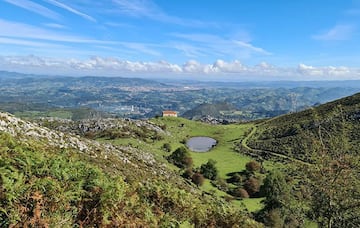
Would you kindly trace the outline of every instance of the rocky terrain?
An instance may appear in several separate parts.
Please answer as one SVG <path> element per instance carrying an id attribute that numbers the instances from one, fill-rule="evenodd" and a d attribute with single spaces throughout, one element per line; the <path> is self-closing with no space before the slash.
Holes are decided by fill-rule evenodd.
<path id="1" fill-rule="evenodd" d="M 113 156 L 115 156 L 126 165 L 137 169 L 140 166 L 144 166 L 155 175 L 161 173 L 162 175 L 169 174 L 168 170 L 164 170 L 164 166 L 155 161 L 154 156 L 150 153 L 145 152 L 129 146 L 116 146 L 91 140 L 81 137 L 79 133 L 85 133 L 93 131 L 98 131 L 122 127 L 124 126 L 111 119 L 99 120 L 98 121 L 92 120 L 77 122 L 73 122 L 69 120 L 58 119 L 46 120 L 47 122 L 56 123 L 56 130 L 52 130 L 37 123 L 24 121 L 7 113 L 0 113 L 0 131 L 8 133 L 17 139 L 24 142 L 29 141 L 36 141 L 42 144 L 47 144 L 48 146 L 63 149 L 70 149 L 89 155 L 94 158 L 105 159 L 105 160 L 109 159 Z M 142 126 L 151 127 L 154 131 L 158 131 L 164 134 L 164 131 L 147 122 L 137 121 L 136 126 Z M 63 133 L 65 132 L 69 132 L 73 134 Z"/>

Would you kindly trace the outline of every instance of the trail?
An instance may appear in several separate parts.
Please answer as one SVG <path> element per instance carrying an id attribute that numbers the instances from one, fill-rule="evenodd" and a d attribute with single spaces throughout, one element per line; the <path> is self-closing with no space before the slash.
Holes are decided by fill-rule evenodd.
<path id="1" fill-rule="evenodd" d="M 256 133 L 258 127 L 255 125 L 254 125 L 251 132 L 241 141 L 242 146 L 247 149 L 253 153 L 258 155 L 263 153 L 268 154 L 272 156 L 281 158 L 304 165 L 311 165 L 311 163 L 306 162 L 299 159 L 294 158 L 283 154 L 276 153 L 272 151 L 266 150 L 262 150 L 251 148 L 247 143 L 250 138 Z M 265 123 L 279 117 L 276 117 L 265 121 L 262 123 L 260 124 L 265 124 Z"/>

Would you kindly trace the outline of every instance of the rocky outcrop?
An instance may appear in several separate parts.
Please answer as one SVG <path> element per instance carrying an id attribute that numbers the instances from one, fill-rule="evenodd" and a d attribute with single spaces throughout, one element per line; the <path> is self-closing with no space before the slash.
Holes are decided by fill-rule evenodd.
<path id="1" fill-rule="evenodd" d="M 86 154 L 94 158 L 109 159 L 114 156 L 120 159 L 124 165 L 136 168 L 140 166 L 145 167 L 144 170 L 152 172 L 155 175 L 161 174 L 170 178 L 171 174 L 165 167 L 165 165 L 156 161 L 153 155 L 151 154 L 129 146 L 116 146 L 87 139 L 74 134 L 70 134 L 47 128 L 35 123 L 22 120 L 10 114 L 0 112 L 0 132 L 4 132 L 10 134 L 18 140 L 25 142 L 35 142 L 40 143 L 49 147 L 74 150 L 75 151 Z M 109 127 L 113 127 L 117 125 L 110 120 L 104 121 L 93 121 L 83 122 L 80 128 L 85 129 L 94 129 L 98 128 L 103 129 Z M 153 130 L 162 131 L 162 130 L 147 122 L 137 122 L 141 127 L 143 123 L 146 126 L 151 126 Z M 68 128 L 68 125 L 59 125 L 59 127 Z"/>

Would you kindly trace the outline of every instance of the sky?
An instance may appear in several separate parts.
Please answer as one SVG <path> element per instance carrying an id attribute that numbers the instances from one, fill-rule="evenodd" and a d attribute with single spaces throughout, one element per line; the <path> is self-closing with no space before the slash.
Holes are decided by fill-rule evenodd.
<path id="1" fill-rule="evenodd" d="M 222 0 L 103 0 L 99 1 L 85 0 L 0 0 L 0 70 L 57 75 L 129 76 L 151 78 L 175 78 L 208 80 L 261 81 L 284 80 L 337 80 L 360 79 L 360 0 Z"/>

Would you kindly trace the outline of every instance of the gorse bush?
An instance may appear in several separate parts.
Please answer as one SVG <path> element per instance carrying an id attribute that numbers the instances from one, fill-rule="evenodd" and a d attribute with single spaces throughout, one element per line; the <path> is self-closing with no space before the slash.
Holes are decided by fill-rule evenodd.
<path id="1" fill-rule="evenodd" d="M 112 178 L 104 174 L 100 169 L 96 167 L 76 159 L 76 156 L 67 151 L 60 151 L 56 154 L 49 151 L 39 150 L 35 150 L 31 147 L 23 145 L 19 143 L 14 143 L 13 139 L 7 135 L 2 134 L 0 140 L 2 149 L 0 157 L 1 162 L 0 166 L 1 184 L 0 192 L 1 200 L 0 205 L 3 210 L 0 215 L 2 227 L 16 224 L 19 226 L 43 226 L 47 224 L 57 224 L 60 222 L 65 227 L 74 224 L 106 224 L 109 214 L 115 202 L 119 202 L 122 198 L 127 186 L 121 178 Z"/>

